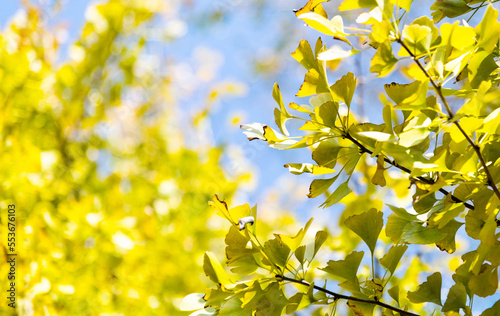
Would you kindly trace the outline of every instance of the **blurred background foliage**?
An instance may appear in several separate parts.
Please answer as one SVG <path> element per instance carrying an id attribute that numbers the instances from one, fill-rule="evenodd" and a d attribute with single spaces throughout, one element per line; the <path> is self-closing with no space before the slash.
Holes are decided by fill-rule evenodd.
<path id="1" fill-rule="evenodd" d="M 157 53 L 156 45 L 168 45 L 187 32 L 187 22 L 177 18 L 180 10 L 188 10 L 193 3 L 170 1 L 112 0 L 87 6 L 84 25 L 68 43 L 66 26 L 51 23 L 61 9 L 57 2 L 49 5 L 27 2 L 8 22 L 0 35 L 0 129 L 1 133 L 0 194 L 1 208 L 6 209 L 8 204 L 15 204 L 17 211 L 17 314 L 5 304 L 0 304 L 0 314 L 41 315 L 168 315 L 183 314 L 176 307 L 184 294 L 205 288 L 208 283 L 200 266 L 205 250 L 210 249 L 223 256 L 222 240 L 226 224 L 214 216 L 207 203 L 215 192 L 227 200 L 252 180 L 247 170 L 222 170 L 220 162 L 225 149 L 213 142 L 207 120 L 212 105 L 224 95 L 240 95 L 246 91 L 245 84 L 216 78 L 212 60 L 201 51 L 197 85 L 183 86 L 188 79 L 174 59 Z M 208 86 L 202 105 L 186 110 L 182 102 Z M 206 17 L 191 16 L 198 21 L 223 18 L 220 6 Z M 284 216 L 273 225 L 290 224 L 290 217 Z M 0 265 L 0 275 L 7 275 L 8 266 Z M 5 259 L 7 251 L 3 237 L 0 241 Z M 2 237 L 5 233 L 6 217 L 2 216 Z M 233 158 L 233 165 L 242 164 Z"/>

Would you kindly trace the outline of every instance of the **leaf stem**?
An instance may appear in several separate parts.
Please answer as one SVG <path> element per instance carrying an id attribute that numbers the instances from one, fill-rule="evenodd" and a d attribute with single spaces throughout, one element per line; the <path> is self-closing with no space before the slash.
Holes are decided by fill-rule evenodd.
<path id="1" fill-rule="evenodd" d="M 406 311 L 397 308 L 377 300 L 371 300 L 354 297 L 333 292 L 324 288 L 314 285 L 313 287 L 317 290 L 333 296 L 334 300 L 342 299 L 364 303 L 370 304 L 377 305 L 390 310 L 397 312 L 402 316 L 419 316 L 419 315 Z M 298 280 L 281 275 L 276 275 L 276 278 L 280 281 L 288 281 L 294 283 L 303 285 L 309 287 L 312 285 L 308 282 L 303 280 Z"/>

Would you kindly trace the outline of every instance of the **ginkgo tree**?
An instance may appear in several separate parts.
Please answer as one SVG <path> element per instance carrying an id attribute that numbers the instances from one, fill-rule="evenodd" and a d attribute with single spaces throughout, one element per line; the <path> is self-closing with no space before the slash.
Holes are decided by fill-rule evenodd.
<path id="1" fill-rule="evenodd" d="M 292 55 L 307 71 L 296 97 L 309 97 L 308 104 L 284 103 L 279 87 L 275 84 L 272 94 L 278 105 L 273 112 L 277 129 L 265 124 L 254 123 L 241 126 L 249 140 L 259 139 L 276 149 L 310 148 L 314 163 L 290 163 L 285 166 L 294 174 L 310 173 L 319 176 L 310 183 L 309 198 L 324 196 L 323 208 L 344 203 L 346 207 L 339 216 L 339 232 L 317 231 L 313 240 L 306 237 L 311 220 L 293 237 L 275 233 L 271 238 L 259 232 L 257 208 L 244 205 L 231 208 L 216 195 L 210 205 L 231 223 L 226 237 L 226 265 L 231 270 L 229 274 L 213 253 L 206 252 L 202 269 L 216 285 L 204 293 L 187 295 L 180 307 L 185 310 L 194 310 L 193 315 L 273 315 L 290 314 L 304 308 L 316 315 L 353 313 L 357 315 L 494 315 L 500 314 L 500 301 L 495 301 L 500 261 L 500 245 L 497 234 L 500 199 L 500 123 L 499 58 L 500 24 L 497 11 L 491 4 L 498 1 L 436 0 L 432 6 L 432 20 L 426 15 L 407 22 L 408 11 L 419 3 L 409 0 L 344 0 L 338 7 L 339 11 L 359 10 L 355 26 L 345 26 L 342 15 L 328 17 L 328 0 L 309 0 L 296 14 L 297 18 L 324 35 L 313 44 L 302 40 Z M 382 78 L 399 69 L 409 81 L 384 84 L 378 100 L 370 100 L 371 109 L 380 109 L 382 122 L 362 122 L 352 106 L 358 80 L 353 72 L 341 75 L 329 73 L 329 64 L 374 50 L 369 71 Z M 448 268 L 428 266 L 417 252 L 426 245 L 435 245 L 441 261 L 449 260 Z M 455 257 L 459 229 L 471 245 L 459 259 Z M 333 259 L 324 263 L 316 259 L 322 246 L 329 246 Z M 289 120 L 303 123 L 294 136 L 290 135 L 286 125 Z M 404 203 L 404 199 L 390 198 L 397 203 L 384 203 L 384 197 L 403 197 L 411 194 L 411 205 Z M 480 14 L 484 16 L 476 26 L 469 25 L 471 17 Z M 478 297 L 488 304 L 480 306 L 472 305 Z M 328 279 L 339 281 L 338 286 L 327 284 Z M 450 286 L 443 289 L 444 277 Z M 366 245 L 357 247 L 359 239 Z M 408 263 L 403 270 L 401 262 Z"/>

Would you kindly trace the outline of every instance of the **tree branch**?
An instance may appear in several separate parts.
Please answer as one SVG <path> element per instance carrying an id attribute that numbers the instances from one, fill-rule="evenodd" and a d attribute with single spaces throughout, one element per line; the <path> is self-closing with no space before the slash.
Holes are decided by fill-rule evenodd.
<path id="1" fill-rule="evenodd" d="M 356 145 L 358 146 L 362 153 L 367 153 L 371 155 L 374 152 L 367 148 L 358 141 L 351 136 L 347 131 L 344 136 L 344 137 L 348 139 Z M 448 191 L 440 187 L 439 191 L 445 195 L 451 195 L 452 200 L 457 203 L 463 203 L 465 207 L 470 208 L 468 209 L 474 210 L 474 206 L 467 202 L 463 201 L 456 197 Z M 389 164 L 411 175 L 411 170 L 403 166 L 399 165 L 394 161 L 392 161 L 386 157 L 384 157 L 384 161 Z M 422 182 L 426 184 L 430 184 L 430 185 L 434 184 L 434 181 L 425 178 L 421 176 L 417 177 L 411 177 L 411 179 Z"/>
<path id="2" fill-rule="evenodd" d="M 453 122 L 460 131 L 474 150 L 480 161 L 488 180 L 487 183 L 493 190 L 496 196 L 500 199 L 500 192 L 488 168 L 485 160 L 480 151 L 480 148 L 470 137 L 463 129 L 457 120 Z M 402 38 L 398 38 L 397 41 L 408 53 L 419 67 L 429 79 L 439 97 L 443 103 L 448 113 L 449 119 L 450 120 L 454 119 L 454 114 L 447 102 L 447 101 L 442 92 L 441 86 L 436 84 L 436 83 L 431 77 L 420 62 L 401 39 Z"/>
<path id="3" fill-rule="evenodd" d="M 370 304 L 377 305 L 390 310 L 397 312 L 402 316 L 418 316 L 420 315 L 405 311 L 397 308 L 377 300 L 370 300 L 359 298 L 354 297 L 333 292 L 321 287 L 314 285 L 314 289 L 323 292 L 332 296 L 335 300 L 342 299 Z M 298 280 L 284 276 L 280 275 L 276 275 L 276 278 L 281 281 L 288 281 L 294 283 L 303 285 L 308 287 L 312 284 L 303 280 Z"/>

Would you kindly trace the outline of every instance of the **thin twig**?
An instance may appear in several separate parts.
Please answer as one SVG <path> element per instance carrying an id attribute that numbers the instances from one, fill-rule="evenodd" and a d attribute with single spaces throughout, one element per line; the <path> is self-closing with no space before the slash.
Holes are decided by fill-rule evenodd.
<path id="1" fill-rule="evenodd" d="M 358 141 L 352 137 L 348 132 L 343 136 L 348 139 L 356 145 L 360 149 L 362 153 L 366 153 L 372 155 L 374 152 L 367 148 Z M 456 197 L 448 191 L 442 188 L 438 190 L 445 195 L 451 195 L 451 199 L 456 203 L 463 203 L 465 207 L 470 208 L 468 209 L 474 210 L 474 206 L 464 201 L 463 201 Z M 384 161 L 389 164 L 411 175 L 411 170 L 405 167 L 400 165 L 384 156 Z M 423 182 L 423 183 L 432 185 L 435 182 L 431 180 L 420 176 L 418 177 L 413 177 L 410 179 L 417 181 Z"/>
<path id="2" fill-rule="evenodd" d="M 370 304 L 377 305 L 390 310 L 397 312 L 402 316 L 418 316 L 420 315 L 406 311 L 402 310 L 377 300 L 371 300 L 359 298 L 354 297 L 333 292 L 324 288 L 314 285 L 314 289 L 323 292 L 332 296 L 335 300 L 342 299 Z M 276 275 L 276 278 L 281 281 L 288 281 L 294 283 L 303 285 L 308 287 L 312 284 L 303 280 L 298 280 L 284 276 L 280 275 Z"/>

